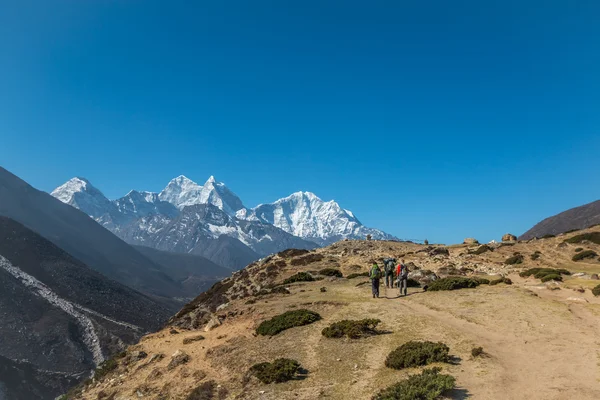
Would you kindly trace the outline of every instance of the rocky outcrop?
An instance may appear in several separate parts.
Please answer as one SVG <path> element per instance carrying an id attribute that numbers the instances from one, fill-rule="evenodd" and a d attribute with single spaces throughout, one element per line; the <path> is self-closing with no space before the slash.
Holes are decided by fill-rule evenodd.
<path id="1" fill-rule="evenodd" d="M 502 241 L 505 242 L 513 242 L 517 241 L 517 237 L 515 235 L 508 233 L 502 236 Z"/>

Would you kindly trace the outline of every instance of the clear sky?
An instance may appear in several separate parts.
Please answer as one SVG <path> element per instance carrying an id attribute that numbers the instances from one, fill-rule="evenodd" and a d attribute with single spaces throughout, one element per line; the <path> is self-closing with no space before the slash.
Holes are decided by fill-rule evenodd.
<path id="1" fill-rule="evenodd" d="M 159 190 L 180 173 L 202 183 L 211 175 L 227 184 L 249 206 L 272 201 L 298 190 L 312 191 L 325 200 L 335 199 L 365 223 L 404 238 L 451 243 L 473 236 L 481 240 L 499 239 L 506 232 L 520 234 L 544 217 L 600 198 L 600 1 L 426 1 L 342 1 L 320 0 L 285 1 L 21 0 L 0 0 L 0 164 L 36 187 L 48 191 L 74 176 L 86 177 L 112 199 L 134 189 Z"/>

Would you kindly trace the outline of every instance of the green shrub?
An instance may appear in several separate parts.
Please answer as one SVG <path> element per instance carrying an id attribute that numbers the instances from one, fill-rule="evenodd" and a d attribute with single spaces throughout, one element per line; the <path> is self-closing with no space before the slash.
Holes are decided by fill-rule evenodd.
<path id="1" fill-rule="evenodd" d="M 477 249 L 469 253 L 479 255 L 489 251 L 493 251 L 493 248 L 486 244 L 479 246 Z"/>
<path id="2" fill-rule="evenodd" d="M 341 278 L 343 277 L 343 275 L 341 271 L 337 269 L 333 268 L 326 268 L 319 271 L 320 276 L 321 275 L 328 276 L 333 276 Z"/>
<path id="3" fill-rule="evenodd" d="M 369 277 L 369 272 L 363 272 L 361 273 L 353 273 L 348 275 L 347 278 L 348 279 L 353 279 L 359 277 Z"/>
<path id="4" fill-rule="evenodd" d="M 541 280 L 541 282 L 556 281 L 562 281 L 562 276 L 559 274 L 547 274 L 540 278 Z"/>
<path id="5" fill-rule="evenodd" d="M 600 285 L 598 285 L 592 289 L 592 292 L 594 296 L 600 296 Z"/>
<path id="6" fill-rule="evenodd" d="M 561 275 L 571 275 L 570 271 L 565 269 L 543 268 L 533 268 L 523 271 L 518 275 L 525 278 L 533 275 L 537 279 L 542 279 L 544 276 L 556 274 Z"/>
<path id="7" fill-rule="evenodd" d="M 314 277 L 310 274 L 306 272 L 300 272 L 288 278 L 283 281 L 283 284 L 289 284 L 297 282 L 304 282 L 315 281 Z"/>
<path id="8" fill-rule="evenodd" d="M 399 369 L 415 367 L 427 365 L 436 362 L 447 362 L 449 359 L 449 348 L 445 344 L 440 342 L 436 343 L 427 341 L 423 342 L 415 341 L 409 341 L 391 352 L 386 358 L 385 365 L 390 368 Z"/>
<path id="9" fill-rule="evenodd" d="M 553 238 L 556 236 L 552 234 L 545 234 L 547 235 L 544 235 L 540 238 L 542 239 L 546 239 Z"/>
<path id="10" fill-rule="evenodd" d="M 439 374 L 441 368 L 424 369 L 421 374 L 411 375 L 405 380 L 399 382 L 382 390 L 371 399 L 376 400 L 433 400 L 438 398 L 446 391 L 453 389 L 455 386 L 455 379 L 452 375 Z"/>
<path id="11" fill-rule="evenodd" d="M 462 277 L 453 277 L 449 277 L 436 280 L 430 283 L 428 289 L 429 291 L 452 290 L 460 289 L 465 288 L 474 288 L 479 285 L 478 281 L 474 279 Z"/>
<path id="12" fill-rule="evenodd" d="M 506 259 L 504 263 L 507 265 L 512 265 L 519 264 L 523 263 L 524 257 L 520 254 L 516 254 Z"/>
<path id="13" fill-rule="evenodd" d="M 99 380 L 100 380 L 111 372 L 117 369 L 118 365 L 118 364 L 115 358 L 112 358 L 105 361 L 98 366 L 94 373 L 94 380 L 98 381 Z"/>
<path id="14" fill-rule="evenodd" d="M 377 334 L 376 327 L 381 321 L 378 319 L 364 319 L 362 320 L 343 320 L 332 324 L 322 330 L 322 335 L 328 338 L 340 338 L 346 336 L 352 339 L 357 339 L 364 336 Z"/>
<path id="15" fill-rule="evenodd" d="M 477 347 L 472 349 L 471 353 L 474 358 L 477 357 L 478 357 L 485 353 L 484 352 L 482 347 Z"/>
<path id="16" fill-rule="evenodd" d="M 502 278 L 495 279 L 491 281 L 490 280 L 490 285 L 496 285 L 502 283 L 504 283 L 508 285 L 512 285 L 512 280 L 509 278 L 502 277 Z"/>
<path id="17" fill-rule="evenodd" d="M 275 335 L 287 329 L 310 324 L 315 322 L 321 319 L 321 317 L 318 313 L 304 309 L 297 310 L 294 310 L 283 313 L 261 323 L 256 330 L 256 333 L 260 335 L 271 336 Z"/>
<path id="18" fill-rule="evenodd" d="M 565 240 L 564 242 L 572 244 L 582 243 L 584 241 L 588 241 L 592 242 L 596 244 L 600 244 L 600 232 L 588 232 L 590 233 L 579 234 L 581 235 L 576 235 L 570 238 Z"/>
<path id="19" fill-rule="evenodd" d="M 579 252 L 572 257 L 572 261 L 580 261 L 589 258 L 594 258 L 599 255 L 595 252 L 591 250 L 587 250 Z"/>
<path id="20" fill-rule="evenodd" d="M 580 247 L 579 247 L 574 250 L 576 253 L 580 252 L 584 250 L 584 248 Z"/>
<path id="21" fill-rule="evenodd" d="M 299 362 L 295 360 L 283 358 L 279 358 L 271 363 L 267 362 L 260 363 L 253 366 L 249 369 L 250 374 L 255 375 L 263 384 L 279 383 L 288 381 L 294 379 L 300 368 Z"/>
<path id="22" fill-rule="evenodd" d="M 536 251 L 530 256 L 531 260 L 535 260 L 539 259 L 542 253 L 540 251 Z"/>

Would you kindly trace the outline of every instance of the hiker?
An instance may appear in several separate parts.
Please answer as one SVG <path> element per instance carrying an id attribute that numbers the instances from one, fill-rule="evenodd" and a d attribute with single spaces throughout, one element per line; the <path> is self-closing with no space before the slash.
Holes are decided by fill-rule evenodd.
<path id="1" fill-rule="evenodd" d="M 369 276 L 371 280 L 372 284 L 372 290 L 373 298 L 379 298 L 379 289 L 381 273 L 381 269 L 379 267 L 377 263 L 374 263 L 370 271 Z"/>
<path id="2" fill-rule="evenodd" d="M 404 259 L 402 259 L 400 264 L 398 264 L 396 273 L 398 278 L 398 286 L 401 297 L 404 294 L 405 297 L 407 295 L 408 275 L 409 272 L 407 267 L 404 263 Z"/>
<path id="3" fill-rule="evenodd" d="M 392 258 L 387 258 L 385 259 L 384 260 L 384 264 L 385 280 L 386 288 L 393 288 L 394 286 L 394 268 L 396 261 L 396 259 Z"/>

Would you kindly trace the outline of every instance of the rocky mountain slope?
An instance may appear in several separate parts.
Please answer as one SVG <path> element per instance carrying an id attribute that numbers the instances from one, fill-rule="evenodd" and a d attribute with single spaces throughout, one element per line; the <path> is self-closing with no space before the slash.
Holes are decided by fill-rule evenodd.
<path id="1" fill-rule="evenodd" d="M 85 265 L 47 240 L 13 220 L 0 216 L 0 317 L 2 321 L 0 325 L 0 355 L 6 364 L 20 363 L 11 367 L 0 367 L 0 379 L 7 391 L 20 393 L 9 398 L 46 399 L 58 395 L 74 382 L 81 379 L 98 365 L 128 344 L 138 340 L 144 333 L 155 330 L 163 324 L 170 312 L 146 296 L 114 281 L 108 279 Z M 21 381 L 25 380 L 29 384 L 16 386 L 10 374 L 22 370 Z M 35 389 L 32 393 L 28 392 L 28 385 Z"/>
<path id="2" fill-rule="evenodd" d="M 395 239 L 391 236 L 378 230 L 364 227 L 350 211 L 344 210 L 334 201 L 324 202 L 312 193 L 297 193 L 271 204 L 260 205 L 254 209 L 245 208 L 239 197 L 223 184 L 211 176 L 204 185 L 200 185 L 183 176 L 179 176 L 168 183 L 160 193 L 132 191 L 122 198 L 110 201 L 84 178 L 74 178 L 54 190 L 52 196 L 85 212 L 108 229 L 129 243 L 151 247 L 162 250 L 191 253 L 201 255 L 223 266 L 239 269 L 250 261 L 290 248 L 312 249 L 319 245 L 325 245 L 343 238 L 363 238 L 369 234 L 376 239 Z M 219 240 L 220 255 L 216 257 L 212 251 L 215 240 Z M 220 239 L 223 235 L 231 239 Z"/>
<path id="3" fill-rule="evenodd" d="M 446 393 L 447 398 L 518 399 L 594 399 L 600 396 L 597 381 L 600 375 L 597 351 L 599 297 L 595 297 L 589 289 L 599 284 L 600 262 L 596 256 L 573 261 L 575 255 L 585 251 L 600 253 L 599 227 L 549 239 L 486 245 L 429 246 L 387 241 L 343 241 L 314 251 L 290 250 L 254 263 L 212 287 L 181 310 L 162 331 L 146 336 L 127 352 L 145 351 L 149 358 L 138 363 L 119 361 L 111 373 L 71 392 L 68 398 L 85 399 L 134 397 L 160 399 L 286 399 L 345 398 L 369 399 L 382 389 L 420 371 L 416 368 L 397 370 L 386 367 L 386 359 L 391 351 L 411 340 L 441 342 L 447 345 L 452 356 L 449 363 L 434 363 L 456 379 L 456 389 Z M 381 298 L 372 298 L 369 280 L 360 276 L 349 279 L 352 275 L 367 272 L 371 262 L 390 256 L 405 259 L 411 270 L 410 277 L 425 285 L 447 276 L 494 279 L 510 278 L 513 284 L 480 285 L 476 288 L 446 291 L 425 291 L 411 287 L 407 297 L 398 297 L 397 289 L 381 288 Z M 249 370 L 252 366 L 282 357 L 298 360 L 302 368 L 301 375 L 285 383 L 262 384 Z M 257 335 L 256 329 L 264 321 L 288 311 L 301 309 L 319 313 L 322 319 L 306 325 L 294 327 L 272 336 Z M 336 339 L 323 336 L 322 330 L 336 321 L 379 318 L 378 332 L 359 339 Z M 567 268 L 573 275 L 563 275 L 562 281 L 542 282 L 534 277 L 524 278 L 517 273 L 531 267 Z M 317 280 L 291 283 L 285 281 L 301 272 L 307 273 Z M 573 243 L 564 241 L 580 234 L 590 234 Z M 332 276 L 327 268 L 341 271 L 343 278 Z M 471 354 L 475 347 L 483 347 L 483 356 Z"/>
<path id="4" fill-rule="evenodd" d="M 600 200 L 581 206 L 573 208 L 543 220 L 522 235 L 519 239 L 527 240 L 536 237 L 542 237 L 546 235 L 554 235 L 577 229 L 583 229 L 595 225 L 600 224 Z"/>
<path id="5" fill-rule="evenodd" d="M 159 299 L 169 299 L 181 296 L 181 287 L 164 272 L 160 266 L 153 263 L 123 241 L 101 226 L 84 213 L 59 201 L 48 194 L 37 190 L 6 170 L 0 167 L 0 216 L 5 216 L 17 221 L 45 238 L 95 270 L 112 279 Z"/>

